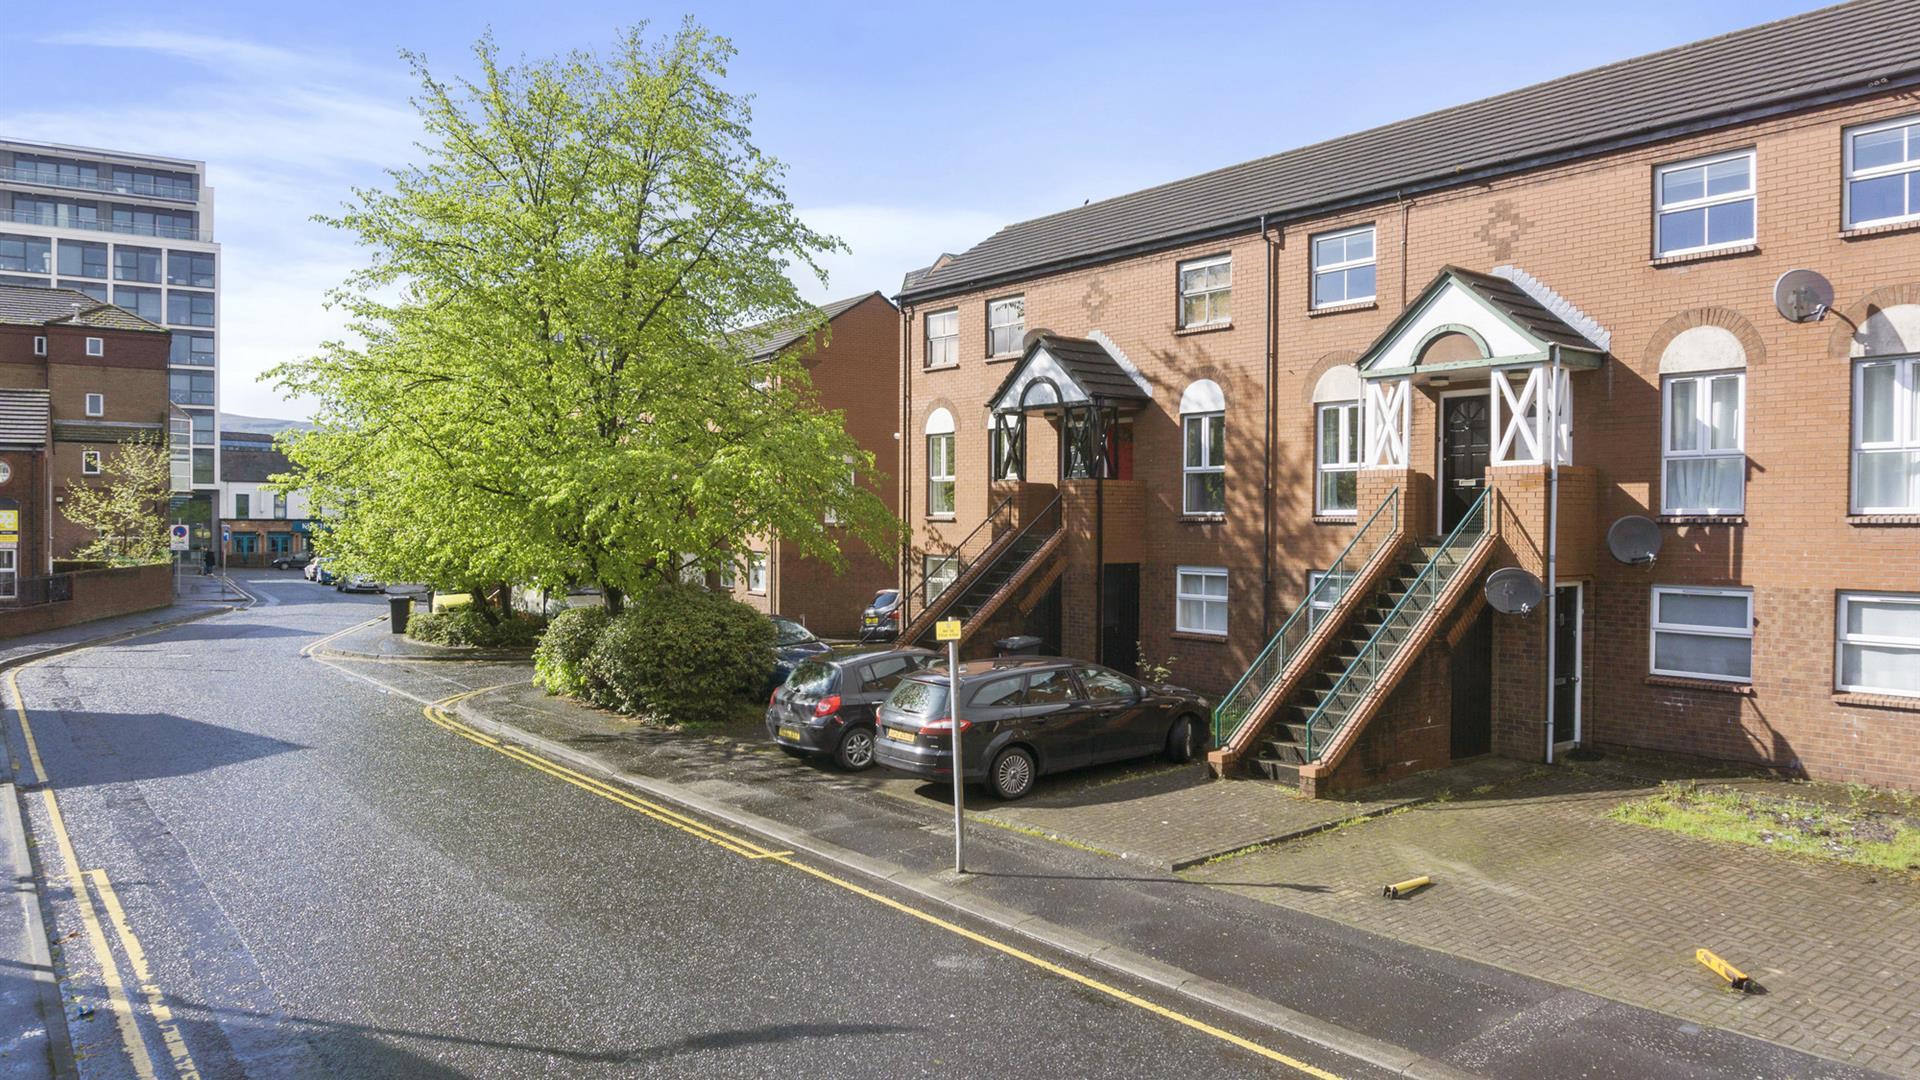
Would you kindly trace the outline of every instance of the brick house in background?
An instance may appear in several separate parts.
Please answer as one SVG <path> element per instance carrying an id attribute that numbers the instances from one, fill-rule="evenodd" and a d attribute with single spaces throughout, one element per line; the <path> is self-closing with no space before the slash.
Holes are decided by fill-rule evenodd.
<path id="1" fill-rule="evenodd" d="M 75 290 L 0 285 L 0 465 L 0 511 L 18 512 L 17 539 L 0 528 L 0 597 L 12 595 L 16 578 L 49 574 L 53 559 L 63 558 L 93 537 L 56 511 L 69 490 L 111 470 L 112 457 L 120 443 L 142 436 L 162 441 L 170 435 L 167 369 L 170 336 L 164 328 Z"/>
<path id="2" fill-rule="evenodd" d="M 822 409 L 841 412 L 847 433 L 880 463 L 893 463 L 898 453 L 895 436 L 900 384 L 899 355 L 899 312 L 883 294 L 877 291 L 821 306 L 827 329 L 816 338 L 803 330 L 753 329 L 750 359 L 762 362 L 782 353 L 799 352 Z M 742 569 L 721 578 L 720 585 L 757 610 L 794 618 L 822 636 L 847 637 L 858 633 L 860 614 L 878 590 L 892 586 L 897 574 L 888 557 L 844 536 L 841 549 L 846 565 L 838 574 L 823 562 L 784 549 L 777 538 L 752 541 Z M 891 477 L 856 474 L 855 480 L 879 496 L 891 512 L 898 513 L 897 490 Z"/>
<path id="3" fill-rule="evenodd" d="M 1548 761 L 1576 745 L 1616 745 L 1748 761 L 1824 778 L 1920 787 L 1920 103 L 1920 3 L 1868 0 L 1795 17 L 1004 228 L 981 244 L 908 275 L 902 289 L 901 503 L 910 526 L 907 584 L 916 639 L 948 611 L 965 617 L 969 653 L 1016 628 L 1036 632 L 1064 653 L 1121 667 L 1174 655 L 1174 679 L 1219 696 L 1217 771 L 1271 776 L 1313 792 L 1353 787 L 1487 752 Z M 1791 323 L 1775 310 L 1774 283 L 1795 267 L 1824 274 L 1837 297 L 1825 318 Z M 1490 611 L 1482 583 L 1502 566 L 1556 580 L 1527 615 Z M 1619 562 L 1606 543 L 1614 522 L 1651 518 L 1657 561 Z"/>
<path id="4" fill-rule="evenodd" d="M 305 553 L 310 547 L 310 509 L 305 489 L 276 494 L 266 486 L 274 476 L 293 472 L 291 462 L 274 446 L 275 434 L 237 430 L 223 425 L 220 434 L 221 475 L 219 521 L 232 532 L 226 548 L 227 565 L 237 567 L 269 565 L 276 557 Z"/>

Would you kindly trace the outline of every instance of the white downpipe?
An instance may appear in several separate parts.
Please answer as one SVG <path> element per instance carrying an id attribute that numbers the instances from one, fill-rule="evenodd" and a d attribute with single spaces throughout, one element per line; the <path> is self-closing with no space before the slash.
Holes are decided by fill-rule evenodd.
<path id="1" fill-rule="evenodd" d="M 1558 459 L 1562 370 L 1559 344 L 1550 344 L 1551 384 L 1544 389 L 1547 400 L 1541 411 L 1550 421 L 1543 435 L 1549 466 L 1549 494 L 1546 565 L 1547 631 L 1545 763 L 1554 762 L 1554 739 L 1557 698 L 1556 682 L 1558 629 L 1557 563 L 1559 463 Z"/>

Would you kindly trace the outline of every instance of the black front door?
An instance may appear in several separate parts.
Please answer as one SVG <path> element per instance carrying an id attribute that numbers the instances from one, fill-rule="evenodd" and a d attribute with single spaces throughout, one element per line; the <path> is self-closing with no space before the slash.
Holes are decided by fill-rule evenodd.
<path id="1" fill-rule="evenodd" d="M 1557 589 L 1556 624 L 1554 637 L 1555 667 L 1553 742 L 1558 745 L 1575 741 L 1577 734 L 1579 675 L 1581 592 L 1579 586 L 1562 586 Z"/>
<path id="2" fill-rule="evenodd" d="M 1489 402 L 1485 393 L 1442 398 L 1441 498 L 1442 532 L 1451 532 L 1477 499 L 1485 482 L 1485 472 L 1490 460 Z"/>
<path id="3" fill-rule="evenodd" d="M 1136 564 L 1106 564 L 1103 574 L 1101 644 L 1100 663 L 1131 676 L 1137 674 L 1139 645 L 1139 591 L 1140 565 Z"/>
<path id="4" fill-rule="evenodd" d="M 1484 609 L 1454 648 L 1451 659 L 1451 757 L 1456 760 L 1487 754 L 1491 749 L 1491 681 L 1493 612 Z"/>

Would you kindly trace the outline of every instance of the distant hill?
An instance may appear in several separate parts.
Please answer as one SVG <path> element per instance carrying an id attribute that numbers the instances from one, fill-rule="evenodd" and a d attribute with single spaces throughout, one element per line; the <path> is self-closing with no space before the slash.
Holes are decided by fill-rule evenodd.
<path id="1" fill-rule="evenodd" d="M 251 416 L 221 412 L 219 419 L 219 425 L 222 430 L 229 431 L 274 435 L 290 430 L 311 431 L 315 426 L 312 422 Z"/>

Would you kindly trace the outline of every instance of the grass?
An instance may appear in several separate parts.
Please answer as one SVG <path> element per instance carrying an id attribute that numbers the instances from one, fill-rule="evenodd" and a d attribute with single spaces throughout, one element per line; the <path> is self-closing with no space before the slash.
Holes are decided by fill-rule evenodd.
<path id="1" fill-rule="evenodd" d="M 1743 844 L 1808 857 L 1839 861 L 1883 870 L 1920 872 L 1920 805 L 1866 789 L 1850 791 L 1845 804 L 1793 797 L 1760 795 L 1681 782 L 1664 784 L 1660 792 L 1622 804 L 1608 813 L 1611 819 L 1721 842 Z"/>

